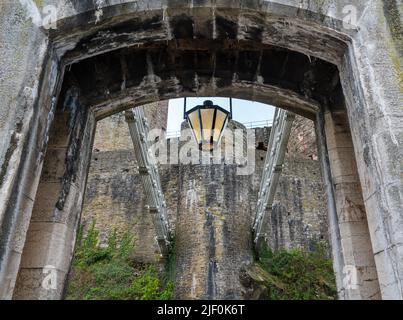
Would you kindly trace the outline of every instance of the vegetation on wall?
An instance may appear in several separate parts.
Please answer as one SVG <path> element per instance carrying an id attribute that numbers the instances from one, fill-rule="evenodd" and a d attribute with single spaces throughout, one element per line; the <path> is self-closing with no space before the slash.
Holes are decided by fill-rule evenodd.
<path id="1" fill-rule="evenodd" d="M 172 298 L 175 273 L 175 245 L 173 245 L 171 254 L 166 261 L 165 267 L 163 271 L 151 264 L 138 264 L 129 257 L 136 243 L 129 232 L 119 237 L 115 231 L 109 235 L 107 245 L 103 247 L 98 246 L 99 231 L 95 227 L 95 220 L 84 237 L 82 226 L 79 232 L 73 264 L 66 296 L 70 300 L 168 300 Z M 266 246 L 261 249 L 255 263 L 247 267 L 246 274 L 254 283 L 254 291 L 260 291 L 259 295 L 253 298 L 275 300 L 297 300 L 336 299 L 337 295 L 334 275 L 331 260 L 327 257 L 325 247 L 320 245 L 314 253 L 301 249 L 283 250 L 274 252 Z"/>
<path id="2" fill-rule="evenodd" d="M 99 232 L 95 227 L 95 222 L 94 220 L 86 236 L 83 236 L 83 228 L 81 227 L 79 232 L 72 269 L 70 276 L 66 298 L 70 300 L 168 300 L 172 297 L 173 284 L 156 266 L 149 264 L 139 264 L 130 259 L 130 255 L 135 245 L 133 237 L 129 233 L 119 236 L 114 231 L 108 238 L 108 242 L 107 246 L 103 247 L 98 246 L 98 238 Z"/>
<path id="3" fill-rule="evenodd" d="M 311 252 L 301 249 L 282 250 L 274 252 L 266 247 L 262 249 L 256 262 L 253 266 L 249 268 L 249 274 L 253 273 L 252 277 L 258 278 L 260 282 L 265 288 L 264 298 L 271 300 L 332 300 L 337 298 L 337 293 L 333 268 L 331 259 L 328 258 L 324 246 L 318 246 L 317 251 Z"/>
<path id="4" fill-rule="evenodd" d="M 175 280 L 176 274 L 176 244 L 175 237 L 170 238 L 170 251 L 168 256 L 166 259 L 165 263 L 164 278 L 164 282 L 169 284 L 172 285 L 172 290 L 173 288 L 173 284 Z"/>

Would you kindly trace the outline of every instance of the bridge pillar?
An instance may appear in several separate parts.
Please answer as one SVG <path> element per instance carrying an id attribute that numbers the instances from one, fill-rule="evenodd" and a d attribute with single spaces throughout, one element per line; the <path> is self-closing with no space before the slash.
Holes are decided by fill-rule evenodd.
<path id="1" fill-rule="evenodd" d="M 16 284 L 13 299 L 54 300 L 62 298 L 66 280 L 74 250 L 77 229 L 82 207 L 83 197 L 90 158 L 94 131 L 96 122 L 91 113 L 85 112 L 86 108 L 77 108 L 72 103 L 56 113 L 42 172 L 23 252 Z"/>
<path id="2" fill-rule="evenodd" d="M 355 157 L 352 139 L 346 112 L 342 111 L 326 111 L 324 115 L 324 127 L 331 174 L 331 181 L 337 215 L 337 221 L 330 221 L 330 230 L 334 233 L 338 228 L 339 246 L 340 253 L 333 252 L 342 256 L 336 274 L 342 279 L 338 279 L 339 295 L 341 299 L 381 299 L 377 272 L 372 248 L 365 207 Z M 328 201 L 332 201 L 330 196 Z M 338 225 L 331 225 L 337 223 Z"/>

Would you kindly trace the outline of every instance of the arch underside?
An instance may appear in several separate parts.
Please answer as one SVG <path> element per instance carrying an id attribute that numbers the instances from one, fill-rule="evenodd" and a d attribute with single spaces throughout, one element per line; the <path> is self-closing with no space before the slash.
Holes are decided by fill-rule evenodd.
<path id="1" fill-rule="evenodd" d="M 79 88 L 81 105 L 94 110 L 97 120 L 131 107 L 161 100 L 186 96 L 227 96 L 266 103 L 278 106 L 312 119 L 323 104 L 331 105 L 344 100 L 337 67 L 320 59 L 314 58 L 285 49 L 264 45 L 250 41 L 223 43 L 217 40 L 205 41 L 203 47 L 198 40 L 171 41 L 155 42 L 152 46 L 131 47 L 108 52 L 73 64 L 66 72 L 62 93 L 66 95 L 71 87 Z"/>
<path id="2" fill-rule="evenodd" d="M 322 104 L 339 104 L 343 97 L 337 66 L 347 48 L 348 37 L 337 30 L 339 21 L 301 9 L 290 19 L 296 8 L 272 3 L 268 8 L 259 1 L 252 1 L 240 6 L 230 1 L 222 5 L 181 8 L 169 0 L 162 9 L 157 9 L 142 11 L 134 3 L 111 6 L 103 9 L 101 21 L 91 24 L 95 12 L 90 10 L 76 16 L 59 21 L 56 33 L 52 33 L 54 49 L 66 68 L 66 77 L 62 94 L 71 86 L 80 87 L 80 103 L 94 110 L 97 120 L 134 106 L 156 101 L 185 96 L 228 96 L 276 105 L 312 119 Z"/>

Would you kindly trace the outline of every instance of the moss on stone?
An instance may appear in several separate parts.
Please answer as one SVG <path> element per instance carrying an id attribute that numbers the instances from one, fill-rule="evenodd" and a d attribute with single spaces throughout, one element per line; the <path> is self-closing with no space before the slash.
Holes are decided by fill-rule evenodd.
<path id="1" fill-rule="evenodd" d="M 206 207 L 206 212 L 210 212 L 214 217 L 222 221 L 225 221 L 225 216 L 222 211 L 217 208 L 209 207 L 207 209 Z"/>
<path id="2" fill-rule="evenodd" d="M 386 43 L 387 50 L 392 62 L 398 78 L 400 90 L 403 92 L 403 77 L 402 62 L 403 40 L 403 28 L 401 22 L 401 18 L 398 6 L 396 0 L 383 0 L 383 9 L 380 15 L 380 23 L 387 24 L 388 28 L 390 32 L 390 36 L 386 38 L 385 45 Z"/>
<path id="3" fill-rule="evenodd" d="M 403 37 L 401 19 L 398 5 L 396 0 L 383 0 L 383 10 L 392 35 L 393 39 L 396 40 L 401 43 Z M 402 4 L 399 5 L 402 6 Z"/>
<path id="4" fill-rule="evenodd" d="M 44 5 L 44 1 L 46 0 L 33 0 L 35 4 L 36 4 L 38 8 L 42 8 Z"/>
<path id="5" fill-rule="evenodd" d="M 399 84 L 400 91 L 403 92 L 403 74 L 402 61 L 401 56 L 400 56 L 395 48 L 392 47 L 388 50 L 395 69 L 397 73 Z"/>

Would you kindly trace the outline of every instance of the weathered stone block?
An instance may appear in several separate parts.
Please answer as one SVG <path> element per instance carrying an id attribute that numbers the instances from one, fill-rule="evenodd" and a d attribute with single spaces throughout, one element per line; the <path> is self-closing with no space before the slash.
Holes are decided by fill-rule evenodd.
<path id="1" fill-rule="evenodd" d="M 74 240 L 71 236 L 71 229 L 69 229 L 67 225 L 60 223 L 32 222 L 29 231 L 21 266 L 22 269 L 36 268 L 40 269 L 46 266 L 52 266 L 55 268 L 64 272 L 68 272 L 70 264 L 70 260 L 74 245 Z M 43 249 L 39 251 L 35 249 L 39 247 Z"/>

